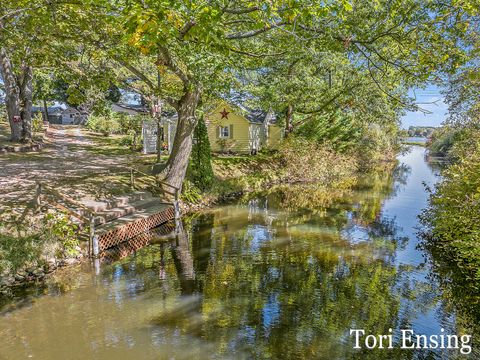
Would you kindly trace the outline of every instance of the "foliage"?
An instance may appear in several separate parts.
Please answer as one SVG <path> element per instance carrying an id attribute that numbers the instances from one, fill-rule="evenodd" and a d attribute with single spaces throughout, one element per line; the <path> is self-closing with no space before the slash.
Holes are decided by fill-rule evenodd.
<path id="1" fill-rule="evenodd" d="M 376 168 L 382 162 L 394 161 L 398 152 L 402 149 L 399 143 L 398 126 L 394 123 L 383 125 L 376 124 L 372 124 L 362 129 L 362 136 L 360 140 L 352 149 L 358 160 L 359 166 L 362 170 Z"/>
<path id="2" fill-rule="evenodd" d="M 38 132 L 43 132 L 44 128 L 43 127 L 43 117 L 41 113 L 37 113 L 33 116 L 32 121 L 32 130 L 35 132 L 40 133 Z"/>
<path id="3" fill-rule="evenodd" d="M 0 232 L 0 273 L 13 273 L 25 265 L 36 261 L 40 258 L 43 251 L 43 244 L 38 236 L 39 235 L 30 235 L 18 237 L 8 233 Z"/>
<path id="4" fill-rule="evenodd" d="M 120 141 L 120 145 L 129 147 L 133 151 L 138 151 L 142 149 L 141 134 L 142 136 L 142 122 L 147 118 L 143 115 L 129 115 L 120 113 L 116 113 L 108 109 L 102 109 L 104 110 L 96 114 L 92 114 L 88 117 L 86 125 L 89 130 L 99 133 L 105 136 L 116 134 L 125 135 Z"/>
<path id="5" fill-rule="evenodd" d="M 467 294 L 475 293 L 478 297 L 480 293 L 480 235 L 480 132 L 478 128 L 468 127 L 459 131 L 448 151 L 454 161 L 442 174 L 442 180 L 436 185 L 435 190 L 430 197 L 429 207 L 421 216 L 425 246 L 432 254 L 437 263 L 443 264 L 441 271 L 444 276 L 450 276 L 464 284 L 466 279 Z"/>
<path id="6" fill-rule="evenodd" d="M 444 157 L 448 157 L 450 151 L 455 142 L 459 135 L 460 130 L 458 129 L 447 126 L 445 126 L 438 129 L 433 132 L 428 146 L 430 155 Z"/>
<path id="7" fill-rule="evenodd" d="M 121 142 L 121 144 L 125 146 L 129 146 L 133 151 L 138 151 L 142 149 L 142 144 L 141 140 L 142 132 L 142 123 L 147 117 L 143 115 L 134 115 L 118 114 L 119 128 L 119 132 L 125 135 Z"/>
<path id="8" fill-rule="evenodd" d="M 430 137 L 436 128 L 435 127 L 421 126 L 410 126 L 408 130 L 408 136 L 413 137 Z"/>
<path id="9" fill-rule="evenodd" d="M 112 113 L 108 113 L 106 114 L 102 114 L 96 115 L 92 114 L 88 117 L 86 125 L 88 129 L 95 132 L 100 133 L 105 136 L 110 136 L 108 135 L 119 133 L 120 131 L 120 125 L 117 117 Z"/>
<path id="10" fill-rule="evenodd" d="M 458 123 L 454 125 L 447 124 L 437 129 L 433 132 L 429 146 L 430 155 L 445 157 L 448 161 L 453 162 L 461 159 L 467 156 L 466 152 L 470 149 L 474 151 L 480 130 L 480 119 L 478 120 L 472 120 L 471 122 L 464 124 Z"/>
<path id="11" fill-rule="evenodd" d="M 207 128 L 203 116 L 198 122 L 194 132 L 194 141 L 189 165 L 189 174 L 194 184 L 202 191 L 209 189 L 212 184 L 214 177 L 211 161 L 211 149 L 208 136 Z"/>
<path id="12" fill-rule="evenodd" d="M 43 220 L 43 231 L 41 237 L 47 242 L 51 243 L 57 241 L 59 241 L 62 246 L 63 252 L 68 256 L 76 255 L 79 252 L 75 249 L 79 245 L 78 238 L 78 226 L 72 223 L 66 214 L 47 213 Z"/>
<path id="13" fill-rule="evenodd" d="M 44 259 L 55 257 L 60 258 L 77 255 L 78 237 L 78 227 L 70 221 L 67 215 L 56 213 L 48 213 L 40 219 L 37 217 L 29 219 L 27 223 L 17 223 L 17 232 L 13 231 L 5 225 L 0 225 L 0 272 L 14 273 L 18 270 L 30 266 L 42 265 Z"/>
<path id="14" fill-rule="evenodd" d="M 187 203 L 194 204 L 199 203 L 202 198 L 202 196 L 199 188 L 196 187 L 195 184 L 188 180 L 185 180 L 182 189 L 181 199 Z"/>
<path id="15" fill-rule="evenodd" d="M 282 182 L 317 182 L 334 186 L 353 177 L 357 169 L 357 165 L 354 158 L 334 151 L 331 147 L 306 140 L 300 137 L 292 137 L 283 143 L 278 153 L 280 178 Z"/>

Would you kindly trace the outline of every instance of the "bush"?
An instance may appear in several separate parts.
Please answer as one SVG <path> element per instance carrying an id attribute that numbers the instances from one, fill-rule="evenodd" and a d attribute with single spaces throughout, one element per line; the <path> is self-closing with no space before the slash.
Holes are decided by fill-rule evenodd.
<path id="1" fill-rule="evenodd" d="M 322 145 L 315 141 L 308 140 L 300 137 L 290 136 L 281 146 L 277 155 L 279 158 L 279 167 L 278 171 L 282 182 L 318 182 L 334 186 L 338 184 L 354 177 L 357 170 L 356 158 L 345 154 L 341 154 L 335 151 L 327 145 Z"/>
<path id="2" fill-rule="evenodd" d="M 449 127 L 443 127 L 438 129 L 433 132 L 428 146 L 430 155 L 435 156 L 444 157 L 448 157 L 450 151 L 452 147 L 457 140 L 460 134 L 460 130 Z"/>
<path id="3" fill-rule="evenodd" d="M 42 132 L 44 131 L 43 124 L 43 117 L 41 113 L 37 112 L 33 118 L 32 119 L 32 129 L 34 133 L 37 132 Z"/>
<path id="4" fill-rule="evenodd" d="M 124 136 L 120 141 L 120 145 L 128 147 L 133 151 L 141 151 L 143 148 L 142 139 L 143 138 L 134 132 L 130 132 L 130 133 Z"/>
<path id="5" fill-rule="evenodd" d="M 139 137 L 142 132 L 142 123 L 147 117 L 143 115 L 134 115 L 119 114 L 115 115 L 118 119 L 119 127 L 119 132 L 122 134 L 134 134 Z"/>
<path id="6" fill-rule="evenodd" d="M 78 238 L 78 227 L 70 222 L 69 218 L 66 214 L 58 213 L 48 213 L 43 217 L 30 218 L 30 222 L 21 226 L 14 232 L 4 225 L 0 227 L 0 274 L 7 272 L 13 274 L 18 270 L 30 266 L 41 265 L 44 259 L 53 257 L 60 258 L 67 256 L 73 256 L 77 254 Z"/>
<path id="7" fill-rule="evenodd" d="M 202 198 L 202 196 L 199 189 L 191 182 L 187 180 L 185 180 L 183 184 L 182 189 L 181 199 L 186 202 L 189 203 L 195 204 L 200 202 Z"/>
<path id="8" fill-rule="evenodd" d="M 480 291 L 480 131 L 474 127 L 458 130 L 453 143 L 449 145 L 448 153 L 454 161 L 442 174 L 442 180 L 436 185 L 435 190 L 430 197 L 429 206 L 421 216 L 421 221 L 424 227 L 422 233 L 425 240 L 425 245 L 438 259 L 451 265 L 461 274 L 461 278 L 467 279 L 470 287 L 475 287 L 476 291 Z"/>
<path id="9" fill-rule="evenodd" d="M 111 113 L 104 115 L 90 115 L 87 120 L 86 124 L 88 129 L 94 132 L 100 133 L 105 136 L 108 136 L 112 134 L 119 133 L 120 131 L 120 125 L 117 117 Z"/>
<path id="10" fill-rule="evenodd" d="M 211 187 L 214 177 L 211 159 L 211 149 L 206 125 L 202 116 L 194 130 L 194 141 L 189 166 L 189 173 L 196 187 L 203 191 L 204 191 Z"/>

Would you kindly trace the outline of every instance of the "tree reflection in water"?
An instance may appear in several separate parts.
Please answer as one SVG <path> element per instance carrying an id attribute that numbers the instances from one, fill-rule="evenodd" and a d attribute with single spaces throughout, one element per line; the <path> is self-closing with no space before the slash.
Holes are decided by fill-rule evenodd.
<path id="1" fill-rule="evenodd" d="M 49 285 L 52 297 L 43 297 L 29 312 L 14 311 L 0 322 L 0 334 L 6 342 L 6 354 L 18 354 L 28 348 L 38 357 L 51 358 L 70 350 L 73 343 L 85 357 L 111 359 L 127 355 L 131 358 L 172 358 L 371 359 L 387 359 L 436 358 L 442 355 L 423 350 L 418 352 L 403 350 L 353 350 L 353 340 L 349 334 L 350 328 L 361 328 L 371 334 L 388 334 L 388 329 L 413 328 L 427 334 L 440 324 L 450 332 L 456 333 L 454 317 L 448 308 L 438 308 L 438 283 L 427 277 L 421 263 L 399 261 L 399 256 L 410 249 L 412 236 L 401 227 L 410 225 L 400 216 L 385 216 L 385 204 L 409 184 L 410 168 L 404 165 L 393 172 L 380 172 L 368 175 L 353 189 L 332 192 L 314 185 L 277 188 L 248 197 L 236 205 L 224 206 L 186 219 L 171 241 L 151 244 L 129 256 L 102 267 L 100 275 L 87 271 Z M 57 325 L 49 331 L 43 331 L 46 323 Z M 17 342 L 15 335 L 19 330 L 24 336 Z M 73 327 L 79 334 L 69 332 Z"/>
<path id="2" fill-rule="evenodd" d="M 415 357 L 414 353 L 403 351 L 371 351 L 353 352 L 348 329 L 360 327 L 373 334 L 388 334 L 388 328 L 409 328 L 416 316 L 434 306 L 436 301 L 429 283 L 418 281 L 413 288 L 409 273 L 416 269 L 407 267 L 397 268 L 394 263 L 395 251 L 409 239 L 400 235 L 395 219 L 381 217 L 382 202 L 405 183 L 410 168 L 403 166 L 394 173 L 379 173 L 368 177 L 353 191 L 329 192 L 322 188 L 308 187 L 280 187 L 245 201 L 246 205 L 228 206 L 194 218 L 187 222 L 185 228 L 188 233 L 196 278 L 188 283 L 178 280 L 183 295 L 174 306 L 158 315 L 152 323 L 199 336 L 209 343 L 215 344 L 214 353 L 228 355 L 235 353 L 257 358 L 346 358 L 399 359 Z M 192 300 L 192 294 L 199 295 Z"/>

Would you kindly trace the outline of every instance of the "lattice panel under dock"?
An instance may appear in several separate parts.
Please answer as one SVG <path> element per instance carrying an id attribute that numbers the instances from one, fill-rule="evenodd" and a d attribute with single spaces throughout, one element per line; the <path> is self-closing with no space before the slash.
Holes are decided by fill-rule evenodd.
<path id="1" fill-rule="evenodd" d="M 99 234 L 98 236 L 99 250 L 102 251 L 117 245 L 135 237 L 169 221 L 174 219 L 175 215 L 173 207 L 168 207 L 147 217 L 132 221 L 125 224 L 119 224 L 110 230 Z"/>

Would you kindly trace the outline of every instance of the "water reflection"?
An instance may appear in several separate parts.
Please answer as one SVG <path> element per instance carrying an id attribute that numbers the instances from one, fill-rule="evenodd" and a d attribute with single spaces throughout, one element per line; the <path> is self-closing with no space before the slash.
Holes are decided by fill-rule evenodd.
<path id="1" fill-rule="evenodd" d="M 421 182 L 432 183 L 436 179 L 419 149 L 403 156 L 395 172 L 381 172 L 365 177 L 354 190 L 333 192 L 313 186 L 297 188 L 277 188 L 234 205 L 221 207 L 185 220 L 173 240 L 153 244 L 111 264 L 104 264 L 98 277 L 87 267 L 75 277 L 53 282 L 70 284 L 65 291 L 54 291 L 55 285 L 45 288 L 46 296 L 39 297 L 31 304 L 3 315 L 0 325 L 0 335 L 5 345 L 0 350 L 0 357 L 21 358 L 32 355 L 38 358 L 161 358 L 190 359 L 194 358 L 349 359 L 397 359 L 454 357 L 458 352 L 435 353 L 428 350 L 353 350 L 353 340 L 349 335 L 350 328 L 361 328 L 371 334 L 388 334 L 388 329 L 412 328 L 423 335 L 438 332 L 441 326 L 452 332 L 457 332 L 454 314 L 440 301 L 438 284 L 428 277 L 429 267 L 422 259 L 415 233 L 416 216 L 427 200 Z"/>

